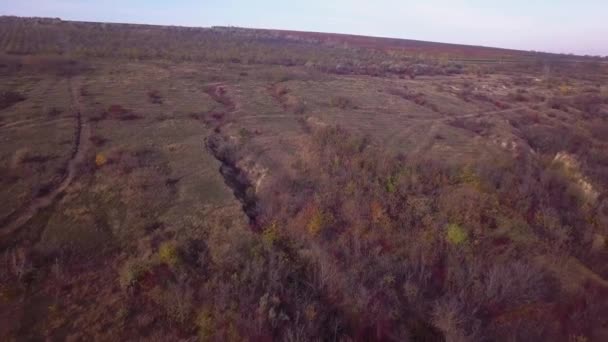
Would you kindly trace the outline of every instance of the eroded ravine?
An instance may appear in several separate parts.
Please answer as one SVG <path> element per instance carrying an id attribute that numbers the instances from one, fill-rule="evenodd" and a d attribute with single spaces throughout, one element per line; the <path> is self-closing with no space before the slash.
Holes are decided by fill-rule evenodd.
<path id="1" fill-rule="evenodd" d="M 220 166 L 219 171 L 223 178 L 224 182 L 231 190 L 235 198 L 241 203 L 242 209 L 245 214 L 249 219 L 251 226 L 256 227 L 258 223 L 258 202 L 253 185 L 246 172 L 239 166 L 235 151 L 230 147 L 230 143 L 225 138 L 222 130 L 231 115 L 235 112 L 237 107 L 235 102 L 229 95 L 225 87 L 220 84 L 213 84 L 208 86 L 205 92 L 213 98 L 213 100 L 222 105 L 223 111 L 220 120 L 216 120 L 213 124 L 213 134 L 205 138 L 205 147 L 212 156 L 220 162 Z"/>
<path id="2" fill-rule="evenodd" d="M 220 163 L 219 171 L 223 178 L 225 183 L 231 190 L 236 199 L 241 203 L 243 212 L 246 214 L 250 222 L 253 226 L 257 226 L 258 209 L 257 198 L 252 184 L 244 171 L 238 166 L 236 161 L 222 146 L 220 141 L 221 137 L 216 133 L 205 140 L 205 145 L 207 149 Z"/>

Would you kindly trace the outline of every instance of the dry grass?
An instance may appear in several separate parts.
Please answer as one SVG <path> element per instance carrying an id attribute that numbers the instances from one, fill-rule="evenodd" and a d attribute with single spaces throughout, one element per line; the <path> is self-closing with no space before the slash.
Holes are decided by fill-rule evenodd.
<path id="1" fill-rule="evenodd" d="M 68 188 L 21 230 L 0 240 L 0 246 L 9 251 L 2 265 L 11 272 L 0 275 L 0 318 L 19 311 L 19 319 L 0 323 L 0 339 L 96 339 L 113 340 L 197 338 L 228 340 L 416 339 L 476 340 L 482 338 L 553 339 L 564 331 L 574 336 L 591 336 L 606 310 L 600 288 L 606 275 L 601 242 L 608 236 L 605 191 L 608 179 L 604 137 L 606 98 L 590 81 L 565 74 L 550 88 L 532 76 L 542 76 L 533 62 L 528 67 L 507 63 L 503 74 L 473 64 L 469 69 L 453 61 L 317 45 L 317 52 L 300 39 L 272 43 L 247 35 L 252 32 L 191 31 L 150 28 L 150 32 L 110 25 L 103 33 L 90 24 L 66 23 L 56 27 L 45 22 L 41 37 L 62 26 L 80 54 L 99 57 L 86 62 L 45 56 L 1 58 L 2 96 L 0 131 L 7 141 L 0 150 L 0 216 L 5 219 L 40 195 L 53 190 L 74 147 L 76 95 L 91 136 L 83 143 L 86 157 Z M 570 177 L 550 162 L 562 150 L 580 157 L 580 173 L 602 193 L 593 202 L 583 201 Z M 152 31 L 158 42 L 174 41 L 179 47 L 170 51 L 162 44 L 147 50 L 139 47 Z M 17 38 L 10 51 L 43 49 L 42 43 Z M 129 29 L 133 35 L 116 42 L 114 33 Z M 566 268 L 537 261 L 570 260 Z M 191 39 L 210 48 L 200 49 L 183 44 Z M 242 51 L 242 41 L 250 42 L 250 50 Z"/>

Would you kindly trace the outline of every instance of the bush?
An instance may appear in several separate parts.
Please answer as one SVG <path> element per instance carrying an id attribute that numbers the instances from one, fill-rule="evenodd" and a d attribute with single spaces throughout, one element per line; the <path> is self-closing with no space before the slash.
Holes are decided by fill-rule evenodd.
<path id="1" fill-rule="evenodd" d="M 100 168 L 104 166 L 108 161 L 107 157 L 103 154 L 102 153 L 98 153 L 95 158 L 95 163 L 98 168 Z"/>
<path id="2" fill-rule="evenodd" d="M 352 100 L 346 97 L 342 96 L 335 96 L 337 97 L 332 97 L 330 100 L 330 106 L 342 109 L 356 109 L 356 107 L 353 103 Z"/>
<path id="3" fill-rule="evenodd" d="M 316 236 L 320 234 L 323 230 L 326 225 L 327 221 L 327 220 L 322 212 L 318 210 L 314 210 L 310 219 L 310 220 L 307 225 L 307 229 L 310 234 L 314 236 Z"/>
<path id="4" fill-rule="evenodd" d="M 198 315 L 196 320 L 196 324 L 198 328 L 198 335 L 201 341 L 211 340 L 216 330 L 215 323 L 214 319 L 210 310 L 206 309 L 202 309 Z"/>
<path id="5" fill-rule="evenodd" d="M 446 235 L 447 241 L 454 245 L 459 245 L 467 241 L 468 237 L 467 233 L 463 228 L 456 224 L 449 224 L 447 227 Z"/>
<path id="6" fill-rule="evenodd" d="M 130 259 L 125 262 L 121 268 L 119 272 L 119 283 L 121 287 L 126 290 L 131 288 L 137 284 L 150 269 L 150 264 L 144 261 L 136 259 Z"/>
<path id="7" fill-rule="evenodd" d="M 130 110 L 123 107 L 119 105 L 111 105 L 106 112 L 102 115 L 103 117 L 104 118 L 109 116 L 110 118 L 125 121 L 132 120 L 136 120 L 142 118 L 138 115 L 137 115 Z"/>
<path id="8" fill-rule="evenodd" d="M 579 95 L 573 98 L 572 102 L 572 106 L 577 109 L 581 110 L 585 114 L 590 117 L 596 117 L 601 112 L 601 108 L 603 101 L 602 97 L 598 95 L 592 94 L 582 94 L 584 95 Z"/>
<path id="9" fill-rule="evenodd" d="M 158 253 L 158 257 L 160 262 L 172 267 L 178 265 L 181 261 L 181 259 L 177 245 L 173 242 L 163 242 L 159 247 Z"/>
<path id="10" fill-rule="evenodd" d="M 529 100 L 527 96 L 526 98 L 525 91 L 526 90 L 519 89 L 518 91 L 511 93 L 507 94 L 509 95 L 507 96 L 510 101 L 521 102 L 525 102 Z"/>
<path id="11" fill-rule="evenodd" d="M 193 307 L 193 291 L 189 284 L 181 279 L 178 283 L 170 284 L 163 296 L 162 306 L 164 306 L 168 319 L 172 322 L 179 324 L 184 324 L 190 319 Z"/>
<path id="12" fill-rule="evenodd" d="M 553 109 L 565 111 L 567 112 L 568 110 L 568 105 L 569 103 L 567 99 L 563 97 L 553 97 L 548 99 L 546 103 L 548 107 Z"/>
<path id="13" fill-rule="evenodd" d="M 270 224 L 262 230 L 262 240 L 269 246 L 271 246 L 275 244 L 279 239 L 279 231 L 278 226 L 276 222 L 273 222 Z"/>
<path id="14" fill-rule="evenodd" d="M 389 89 L 388 93 L 392 95 L 398 96 L 406 100 L 411 101 L 420 106 L 426 107 L 436 112 L 439 112 L 437 106 L 427 100 L 425 94 L 420 92 L 416 92 L 405 89 L 391 88 L 393 89 Z"/>
<path id="15" fill-rule="evenodd" d="M 162 97 L 159 91 L 157 90 L 153 90 L 148 92 L 148 96 L 149 100 L 152 104 L 162 104 L 163 102 Z"/>
<path id="16" fill-rule="evenodd" d="M 298 100 L 291 104 L 291 105 L 293 113 L 296 114 L 300 115 L 305 113 L 307 109 L 306 105 L 300 100 Z"/>
<path id="17" fill-rule="evenodd" d="M 454 298 L 450 299 L 444 299 L 437 302 L 433 305 L 432 319 L 433 325 L 441 331 L 446 342 L 447 341 L 473 341 L 477 339 L 465 330 L 465 320 L 467 315 L 464 312 L 464 305 Z"/>

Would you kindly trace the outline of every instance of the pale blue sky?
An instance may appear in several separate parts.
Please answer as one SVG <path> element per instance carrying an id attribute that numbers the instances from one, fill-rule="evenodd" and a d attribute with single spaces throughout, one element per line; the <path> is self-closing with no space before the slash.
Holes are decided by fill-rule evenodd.
<path id="1" fill-rule="evenodd" d="M 600 55 L 608 55 L 608 0 L 433 0 L 421 1 L 399 0 L 313 0 L 301 1 L 279 0 L 110 0 L 101 1 L 82 0 L 1 0 L 0 5 L 0 14 L 8 15 L 58 17 L 71 20 L 122 22 L 195 26 L 229 25 L 246 27 L 286 29 L 371 35 L 532 50 Z"/>

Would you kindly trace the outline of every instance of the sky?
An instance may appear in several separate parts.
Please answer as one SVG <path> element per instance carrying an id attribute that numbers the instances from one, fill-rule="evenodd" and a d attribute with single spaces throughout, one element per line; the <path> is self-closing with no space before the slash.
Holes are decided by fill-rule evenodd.
<path id="1" fill-rule="evenodd" d="M 232 26 L 356 34 L 519 49 L 563 53 L 587 54 L 608 56 L 608 0 L 429 0 L 425 1 L 399 0 L 309 0 L 305 1 L 273 0 L 108 0 L 101 1 L 84 0 L 1 0 L 0 5 L 0 15 L 58 17 L 67 20 L 74 20 L 192 26 Z"/>

